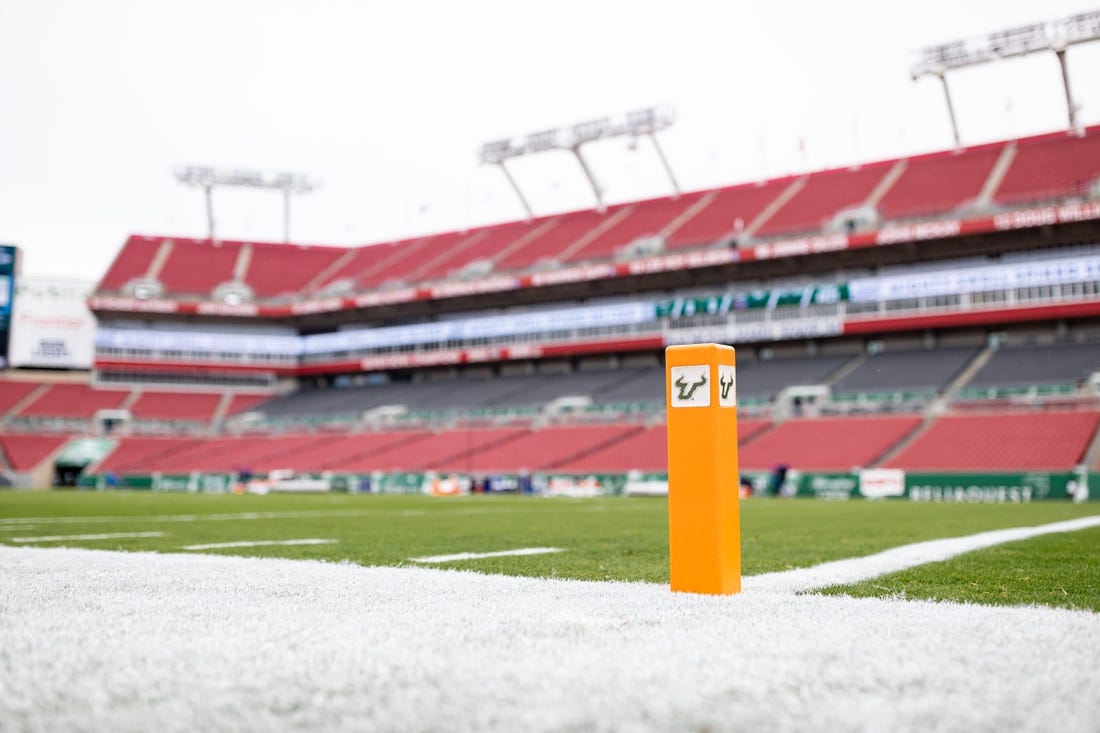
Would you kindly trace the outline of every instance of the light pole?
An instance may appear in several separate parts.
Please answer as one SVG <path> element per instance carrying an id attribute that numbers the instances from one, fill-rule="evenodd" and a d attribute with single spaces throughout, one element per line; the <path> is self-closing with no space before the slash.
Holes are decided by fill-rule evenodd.
<path id="1" fill-rule="evenodd" d="M 1073 100 L 1066 57 L 1066 49 L 1070 46 L 1100 40 L 1100 11 L 1090 11 L 1069 16 L 1055 21 L 1039 22 L 991 33 L 984 37 L 956 41 L 922 49 L 919 60 L 911 67 L 911 76 L 914 81 L 924 76 L 938 77 L 942 85 L 956 147 L 962 146 L 946 76 L 948 71 L 1046 51 L 1055 53 L 1059 61 L 1066 102 L 1069 129 L 1078 132 L 1077 108 Z"/>
<path id="2" fill-rule="evenodd" d="M 675 196 L 679 196 L 680 190 L 670 165 L 657 140 L 656 133 L 671 126 L 675 118 L 674 110 L 667 107 L 651 107 L 630 112 L 621 119 L 600 118 L 564 127 L 539 131 L 518 139 L 506 138 L 486 143 L 478 150 L 480 163 L 499 166 L 519 199 L 528 220 L 533 218 L 531 206 L 505 164 L 510 158 L 554 150 L 567 151 L 575 157 L 593 192 L 598 210 L 604 212 L 603 191 L 590 165 L 582 153 L 582 146 L 604 139 L 627 136 L 635 140 L 645 135 L 652 141 L 662 166 L 670 181 Z"/>
<path id="3" fill-rule="evenodd" d="M 312 192 L 320 185 L 302 174 L 283 172 L 269 175 L 258 171 L 237 169 L 221 170 L 205 166 L 185 166 L 174 171 L 177 181 L 185 185 L 197 186 L 203 188 L 206 206 L 209 240 L 215 240 L 215 221 L 213 211 L 213 189 L 217 186 L 261 188 L 279 190 L 283 195 L 283 224 L 284 242 L 290 243 L 290 210 L 291 194 Z"/>

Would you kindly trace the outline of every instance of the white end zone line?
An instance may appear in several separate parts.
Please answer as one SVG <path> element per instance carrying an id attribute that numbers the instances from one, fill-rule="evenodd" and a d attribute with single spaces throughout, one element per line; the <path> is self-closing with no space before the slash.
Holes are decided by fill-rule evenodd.
<path id="1" fill-rule="evenodd" d="M 308 538 L 304 539 L 255 541 L 242 541 L 189 545 L 180 549 L 191 551 L 198 551 L 212 549 L 220 549 L 267 546 L 286 546 L 309 545 L 318 545 L 336 543 L 336 539 Z"/>
<path id="2" fill-rule="evenodd" d="M 76 540 L 80 541 L 137 538 L 163 537 L 167 533 L 156 531 L 149 532 L 113 533 L 43 536 L 33 537 L 10 537 L 6 541 L 21 543 L 50 542 Z"/>
<path id="3" fill-rule="evenodd" d="M 921 565 L 943 561 L 965 553 L 998 545 L 1048 534 L 1083 530 L 1100 525 L 1100 515 L 1035 526 L 995 530 L 959 537 L 927 541 L 896 547 L 873 555 L 828 562 L 816 566 L 743 577 L 743 589 L 748 591 L 793 593 L 811 591 L 833 586 L 849 585 Z"/>
<path id="4" fill-rule="evenodd" d="M 534 547 L 532 548 L 521 548 L 510 550 L 481 553 L 461 553 L 446 555 L 427 556 L 416 558 L 409 558 L 410 561 L 420 563 L 439 563 L 499 557 L 534 555 L 562 552 L 562 548 L 544 547 Z"/>

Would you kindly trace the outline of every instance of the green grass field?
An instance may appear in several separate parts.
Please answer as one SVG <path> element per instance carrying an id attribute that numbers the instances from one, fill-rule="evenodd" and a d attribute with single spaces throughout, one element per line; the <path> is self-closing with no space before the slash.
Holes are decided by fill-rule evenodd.
<path id="1" fill-rule="evenodd" d="M 196 544 L 304 539 L 335 540 L 329 544 L 241 547 L 206 552 L 351 562 L 364 565 L 405 565 L 414 557 L 467 552 L 489 552 L 531 547 L 561 547 L 556 554 L 489 558 L 437 564 L 489 573 L 601 580 L 668 582 L 667 502 L 662 499 L 548 499 L 520 496 L 477 496 L 449 498 L 396 495 L 225 495 L 55 491 L 0 493 L 0 544 L 38 547 L 63 546 L 132 551 L 177 552 Z M 742 556 L 745 575 L 816 565 L 826 561 L 865 555 L 909 543 L 1004 528 L 1036 525 L 1100 513 L 1100 505 L 1057 503 L 986 505 L 756 499 L 742 502 Z M 1034 603 L 1100 610 L 1100 576 L 1095 567 L 1095 549 L 1100 546 L 1100 530 L 1045 536 L 974 553 L 830 592 L 1019 604 Z M 43 540 L 39 538 L 160 532 L 156 537 Z"/>

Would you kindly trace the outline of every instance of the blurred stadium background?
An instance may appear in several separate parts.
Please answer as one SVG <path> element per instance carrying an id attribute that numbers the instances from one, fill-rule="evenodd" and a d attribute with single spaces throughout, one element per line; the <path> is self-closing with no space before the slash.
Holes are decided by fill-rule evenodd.
<path id="1" fill-rule="evenodd" d="M 651 109 L 483 146 L 480 160 L 503 168 L 512 157 L 554 149 L 574 152 L 593 185 L 593 208 L 353 247 L 221 239 L 211 227 L 205 239 L 139 232 L 123 241 L 107 271 L 92 283 L 22 277 L 17 245 L 4 248 L 6 365 L 0 380 L 0 467 L 9 485 L 107 487 L 216 492 L 250 484 L 261 490 L 412 492 L 523 491 L 577 495 L 666 492 L 663 347 L 710 340 L 737 347 L 740 463 L 755 492 L 825 496 L 899 496 L 916 500 L 997 502 L 1100 497 L 1100 129 L 1078 120 L 1067 81 L 1067 126 L 1044 134 L 683 192 L 665 158 L 671 196 L 606 203 L 580 149 L 614 135 L 653 141 L 672 118 L 666 109 Z M 928 49 L 912 73 L 936 76 L 992 58 L 1050 50 L 1053 25 L 989 35 L 982 46 L 951 44 Z M 298 178 L 190 167 L 177 175 L 209 192 L 217 185 L 264 185 L 290 193 L 310 188 Z M 1056 33 L 1098 34 L 1098 13 L 1065 18 Z"/>

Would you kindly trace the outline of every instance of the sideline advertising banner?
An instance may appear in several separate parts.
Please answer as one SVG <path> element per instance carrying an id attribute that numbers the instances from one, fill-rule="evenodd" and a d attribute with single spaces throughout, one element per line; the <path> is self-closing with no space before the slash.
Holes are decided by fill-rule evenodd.
<path id="1" fill-rule="evenodd" d="M 12 311 L 9 355 L 11 366 L 75 369 L 90 369 L 93 362 L 96 321 L 86 302 L 94 287 L 94 282 L 53 279 L 19 278 L 15 284 Z"/>

